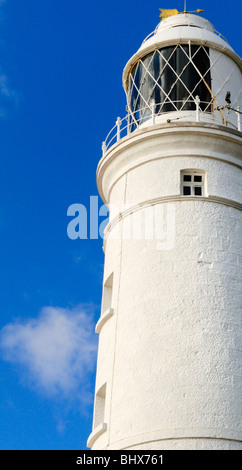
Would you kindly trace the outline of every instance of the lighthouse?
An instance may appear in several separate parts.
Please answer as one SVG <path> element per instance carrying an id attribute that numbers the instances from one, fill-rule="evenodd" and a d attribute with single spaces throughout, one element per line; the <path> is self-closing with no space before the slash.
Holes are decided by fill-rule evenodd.
<path id="1" fill-rule="evenodd" d="M 105 256 L 101 312 L 95 330 L 99 338 L 92 431 L 86 445 L 93 450 L 242 450 L 241 402 L 241 188 L 242 135 L 240 122 L 242 107 L 242 68 L 240 58 L 214 26 L 199 14 L 161 10 L 161 21 L 126 64 L 123 73 L 123 85 L 127 98 L 127 112 L 124 118 L 118 118 L 102 146 L 103 152 L 97 168 L 97 184 L 100 196 L 109 209 L 109 222 L 105 230 L 103 245 Z"/>

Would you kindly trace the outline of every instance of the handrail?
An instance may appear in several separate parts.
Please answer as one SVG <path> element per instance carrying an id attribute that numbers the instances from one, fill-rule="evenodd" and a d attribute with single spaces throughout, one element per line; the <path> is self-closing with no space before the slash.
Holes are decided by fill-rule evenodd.
<path id="1" fill-rule="evenodd" d="M 141 45 L 142 45 L 147 42 L 150 38 L 157 34 L 157 32 L 159 28 L 160 24 L 158 24 L 155 29 L 156 30 L 152 31 L 149 35 L 148 34 L 144 40 L 143 40 Z M 213 32 L 216 36 L 221 37 L 229 46 L 229 43 L 227 39 L 219 32 L 214 28 L 213 29 L 211 32 Z M 172 28 L 176 27 L 178 25 L 171 25 Z M 205 28 L 202 29 L 208 30 L 206 26 Z"/>
<path id="2" fill-rule="evenodd" d="M 132 111 L 128 108 L 128 113 L 122 119 L 118 117 L 115 124 L 111 129 L 107 135 L 105 141 L 103 141 L 102 146 L 103 155 L 105 155 L 106 151 L 116 143 L 120 141 L 121 138 L 132 133 L 138 129 L 140 125 L 149 120 L 153 126 L 156 122 L 156 118 L 163 115 L 167 115 L 172 113 L 172 111 L 162 111 L 163 106 L 169 104 L 174 105 L 174 111 L 182 114 L 177 117 L 167 119 L 168 124 L 169 123 L 176 120 L 187 118 L 192 116 L 195 117 L 196 122 L 200 122 L 201 116 L 210 114 L 215 120 L 215 112 L 219 112 L 219 107 L 213 108 L 211 112 L 208 109 L 212 102 L 207 102 L 201 101 L 198 96 L 193 100 L 188 100 L 184 103 L 184 107 L 188 103 L 195 104 L 195 109 L 188 110 L 181 106 L 180 110 L 176 105 L 184 102 L 181 100 L 170 102 L 166 101 L 159 103 L 155 103 L 153 99 L 148 106 Z M 240 109 L 238 106 L 236 109 L 230 108 L 229 109 L 237 114 L 237 128 L 234 124 L 227 120 L 221 124 L 227 126 L 229 125 L 241 132 L 241 120 L 240 118 L 241 114 Z M 156 113 L 156 108 L 160 108 L 160 110 Z M 203 104 L 205 109 L 200 108 Z"/>

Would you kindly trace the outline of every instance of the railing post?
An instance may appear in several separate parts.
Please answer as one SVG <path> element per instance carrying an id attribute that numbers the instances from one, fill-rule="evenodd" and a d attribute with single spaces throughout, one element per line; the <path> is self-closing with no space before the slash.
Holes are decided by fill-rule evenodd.
<path id="1" fill-rule="evenodd" d="M 130 114 L 128 110 L 127 119 L 127 135 L 131 134 L 130 133 Z"/>
<path id="2" fill-rule="evenodd" d="M 241 131 L 241 123 L 240 106 L 238 106 L 237 109 L 237 114 L 236 112 L 237 116 L 237 121 L 238 127 L 238 131 Z"/>
<path id="3" fill-rule="evenodd" d="M 107 149 L 105 141 L 102 143 L 102 155 L 104 156 L 106 152 Z"/>
<path id="4" fill-rule="evenodd" d="M 120 133 L 121 119 L 122 118 L 118 117 L 116 122 L 117 130 L 117 143 L 120 139 Z"/>
<path id="5" fill-rule="evenodd" d="M 199 109 L 200 99 L 198 95 L 195 97 L 196 111 L 196 121 L 199 122 L 200 120 L 200 111 Z"/>
<path id="6" fill-rule="evenodd" d="M 152 125 L 156 124 L 155 123 L 155 101 L 154 98 L 151 102 L 152 118 Z"/>

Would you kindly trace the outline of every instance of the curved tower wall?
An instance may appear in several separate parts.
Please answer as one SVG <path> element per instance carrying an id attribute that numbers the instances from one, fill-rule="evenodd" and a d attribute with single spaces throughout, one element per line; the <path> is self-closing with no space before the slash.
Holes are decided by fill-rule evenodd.
<path id="1" fill-rule="evenodd" d="M 97 181 L 100 195 L 110 208 L 110 221 L 106 231 L 104 243 L 105 258 L 102 309 L 96 328 L 99 338 L 93 428 L 87 444 L 93 449 L 138 449 L 142 450 L 189 449 L 241 449 L 241 275 L 241 132 L 215 123 L 183 121 L 177 122 L 159 122 L 143 126 L 119 141 L 108 150 L 100 161 L 97 170 Z M 184 186 L 189 187 L 190 194 L 184 194 Z M 183 181 L 191 176 L 191 182 Z"/>

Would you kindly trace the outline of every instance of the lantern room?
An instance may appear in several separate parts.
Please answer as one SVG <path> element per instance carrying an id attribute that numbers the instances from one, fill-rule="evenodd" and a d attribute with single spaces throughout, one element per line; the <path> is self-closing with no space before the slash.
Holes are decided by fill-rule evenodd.
<path id="1" fill-rule="evenodd" d="M 149 124 L 152 116 L 156 116 L 156 122 L 175 120 L 195 120 L 199 116 L 200 121 L 211 121 L 238 129 L 238 115 L 241 104 L 241 60 L 222 35 L 218 33 L 209 21 L 195 14 L 181 13 L 162 20 L 155 29 L 143 42 L 141 46 L 128 62 L 123 72 L 123 83 L 127 98 L 128 111 L 131 117 L 131 131 L 144 123 Z"/>

